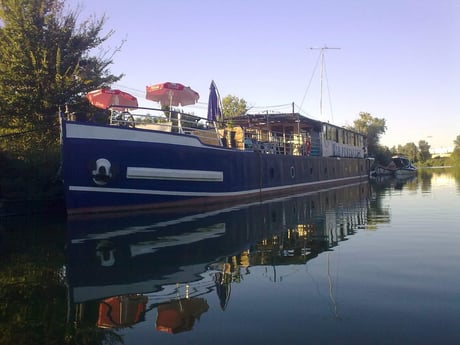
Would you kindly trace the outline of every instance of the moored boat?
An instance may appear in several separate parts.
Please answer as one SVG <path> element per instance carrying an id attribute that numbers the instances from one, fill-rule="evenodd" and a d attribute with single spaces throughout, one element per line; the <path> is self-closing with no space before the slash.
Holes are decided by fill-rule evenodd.
<path id="1" fill-rule="evenodd" d="M 386 166 L 376 165 L 372 170 L 370 174 L 371 177 L 386 176 L 405 177 L 410 176 L 414 176 L 417 171 L 416 167 L 413 165 L 412 161 L 405 156 L 400 154 L 398 154 L 393 156 L 391 162 Z"/>
<path id="2" fill-rule="evenodd" d="M 395 175 L 398 176 L 414 176 L 417 170 L 415 166 L 413 164 L 411 160 L 410 160 L 406 157 L 402 155 L 396 155 L 392 157 L 393 163 L 394 161 L 397 168 L 395 171 Z"/>
<path id="3" fill-rule="evenodd" d="M 277 195 L 285 195 L 302 190 L 313 190 L 352 183 L 368 177 L 370 164 L 366 157 L 366 138 L 361 134 L 327 123 L 305 117 L 297 113 L 245 115 L 219 122 L 214 116 L 206 119 L 175 111 L 164 112 L 159 109 L 136 108 L 132 108 L 128 118 L 120 111 L 114 109 L 110 125 L 71 121 L 62 115 L 62 161 L 67 210 L 68 214 L 123 211 L 135 209 L 198 206 L 231 203 Z M 142 110 L 147 111 L 148 115 L 137 114 Z"/>

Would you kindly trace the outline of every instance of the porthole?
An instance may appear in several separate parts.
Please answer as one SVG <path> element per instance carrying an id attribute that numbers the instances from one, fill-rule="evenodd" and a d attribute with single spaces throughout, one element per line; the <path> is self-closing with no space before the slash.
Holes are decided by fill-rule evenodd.
<path id="1" fill-rule="evenodd" d="M 291 178 L 295 178 L 295 169 L 292 165 L 290 168 L 290 172 Z"/>

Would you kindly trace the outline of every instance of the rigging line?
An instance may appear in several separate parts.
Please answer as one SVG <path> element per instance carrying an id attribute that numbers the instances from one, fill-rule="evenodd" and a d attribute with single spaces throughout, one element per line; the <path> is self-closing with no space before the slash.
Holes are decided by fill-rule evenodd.
<path id="1" fill-rule="evenodd" d="M 282 107 L 291 106 L 292 104 L 293 103 L 289 103 L 285 104 L 275 105 L 267 106 L 269 105 L 265 106 L 254 106 L 251 108 L 271 108 Z"/>
<path id="2" fill-rule="evenodd" d="M 309 82 L 307 86 L 307 88 L 304 94 L 301 102 L 299 107 L 302 108 L 306 97 L 309 91 L 310 87 L 312 83 L 312 81 L 317 70 L 319 63 L 321 59 L 321 54 L 319 54 L 311 76 Z"/>
<path id="3" fill-rule="evenodd" d="M 313 119 L 318 118 L 314 115 L 311 115 L 310 113 L 303 109 L 298 105 L 294 103 L 295 106 L 297 110 L 301 115 L 305 115 L 306 116 Z"/>
<path id="4" fill-rule="evenodd" d="M 316 281 L 313 275 L 309 270 L 308 267 L 309 269 L 308 259 L 306 263 L 305 261 L 305 272 L 310 279 L 315 288 L 316 291 L 318 296 L 322 298 L 323 298 L 323 295 L 322 290 L 318 281 Z"/>
<path id="5" fill-rule="evenodd" d="M 330 90 L 327 71 L 326 64 L 326 63 L 324 60 L 324 72 L 326 81 L 326 85 L 328 94 L 328 98 L 330 110 L 331 116 L 331 122 L 334 123 L 334 119 L 333 115 L 332 104 Z"/>
<path id="6" fill-rule="evenodd" d="M 333 281 L 330 272 L 330 252 L 328 252 L 327 255 L 327 273 L 329 285 L 329 297 L 332 304 L 334 315 L 337 320 L 339 317 L 338 312 L 337 303 L 334 297 L 333 290 Z"/>
<path id="7" fill-rule="evenodd" d="M 146 93 L 145 92 L 145 90 L 142 90 L 135 88 L 120 84 L 116 83 L 113 84 L 113 85 L 118 88 L 122 89 L 126 89 L 132 92 L 136 92 L 142 94 Z"/>
<path id="8" fill-rule="evenodd" d="M 190 107 L 196 107 L 203 108 L 203 107 L 208 105 L 208 102 L 203 102 L 199 101 L 194 104 L 188 105 Z"/>

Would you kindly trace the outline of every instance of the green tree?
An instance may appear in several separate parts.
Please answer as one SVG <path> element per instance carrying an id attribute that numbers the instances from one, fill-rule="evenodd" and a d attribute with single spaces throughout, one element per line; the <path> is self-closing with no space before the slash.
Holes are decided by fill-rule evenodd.
<path id="1" fill-rule="evenodd" d="M 237 116 L 242 115 L 244 115 L 248 110 L 247 102 L 243 99 L 232 95 L 229 95 L 222 99 L 222 106 L 223 118 L 226 119 L 230 119 Z"/>
<path id="2" fill-rule="evenodd" d="M 430 151 L 431 145 L 430 147 L 429 143 L 423 140 L 420 140 L 418 144 L 418 161 L 423 163 L 428 161 L 428 160 L 432 158 Z"/>
<path id="3" fill-rule="evenodd" d="M 460 165 L 460 135 L 458 135 L 456 139 L 452 142 L 454 143 L 454 148 L 452 153 L 451 154 L 450 159 L 452 164 L 455 165 Z"/>
<path id="4" fill-rule="evenodd" d="M 81 96 L 90 90 L 116 82 L 122 77 L 110 74 L 108 67 L 112 62 L 113 55 L 106 51 L 99 56 L 91 55 L 114 33 L 110 31 L 107 35 L 101 36 L 106 17 L 99 19 L 92 18 L 78 24 L 78 11 L 65 10 L 65 0 L 0 0 L 0 155 L 9 162 L 13 169 L 32 169 L 29 176 L 25 171 L 8 171 L 8 175 L 19 175 L 36 181 L 48 177 L 36 175 L 48 175 L 56 173 L 59 148 L 59 129 L 57 112 L 60 106 L 67 104 L 73 104 L 72 112 L 88 109 L 88 102 Z"/>
<path id="5" fill-rule="evenodd" d="M 64 12 L 65 1 L 61 0 L 0 0 L 0 19 L 4 25 L 0 28 L 0 112 L 3 120 L 2 125 L 8 127 L 22 128 L 26 122 L 34 126 L 44 122 L 57 121 L 55 114 L 59 106 L 68 103 L 79 103 L 82 93 L 117 81 L 122 77 L 111 75 L 106 68 L 113 62 L 111 58 L 90 56 L 90 52 L 97 48 L 111 36 L 113 31 L 102 37 L 100 36 L 106 18 L 88 20 L 77 26 L 78 15 L 76 11 Z"/>
<path id="6" fill-rule="evenodd" d="M 384 134 L 387 128 L 385 119 L 373 117 L 370 113 L 364 112 L 359 112 L 359 118 L 353 122 L 353 126 L 348 128 L 355 131 L 367 135 L 367 140 L 368 152 L 370 156 L 374 156 L 379 162 L 383 162 L 387 160 L 388 149 L 384 148 L 379 145 L 380 137 L 383 133 Z"/>
<path id="7" fill-rule="evenodd" d="M 404 155 L 408 158 L 413 162 L 418 162 L 419 152 L 417 145 L 415 143 L 411 142 L 412 143 L 406 143 L 403 147 L 402 145 L 398 145 L 397 149 L 397 153 Z"/>

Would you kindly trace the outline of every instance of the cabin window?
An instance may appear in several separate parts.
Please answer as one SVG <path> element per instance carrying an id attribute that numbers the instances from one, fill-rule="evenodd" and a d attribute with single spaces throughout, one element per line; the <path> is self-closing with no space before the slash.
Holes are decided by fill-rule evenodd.
<path id="1" fill-rule="evenodd" d="M 342 129 L 339 129 L 338 131 L 338 135 L 337 142 L 340 143 L 344 143 L 344 134 Z"/>
<path id="2" fill-rule="evenodd" d="M 337 135 L 336 130 L 335 128 L 330 126 L 326 126 L 326 139 L 329 140 L 336 141 L 337 139 Z"/>

